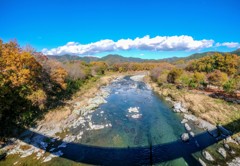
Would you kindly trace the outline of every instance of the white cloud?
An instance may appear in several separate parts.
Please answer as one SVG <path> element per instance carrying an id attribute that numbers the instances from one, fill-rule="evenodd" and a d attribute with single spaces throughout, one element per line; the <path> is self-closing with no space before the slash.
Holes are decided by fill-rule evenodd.
<path id="1" fill-rule="evenodd" d="M 195 40 L 190 36 L 184 36 L 186 35 L 178 36 L 157 36 L 152 38 L 148 35 L 141 38 L 138 37 L 134 39 L 121 39 L 115 42 L 114 41 L 109 39 L 101 40 L 100 41 L 88 44 L 82 44 L 75 42 L 68 42 L 66 45 L 55 48 L 49 49 L 49 50 L 45 48 L 41 51 L 47 55 L 61 55 L 65 54 L 82 55 L 93 55 L 97 53 L 104 52 L 106 52 L 118 50 L 127 50 L 136 49 L 140 50 L 163 51 L 185 51 L 198 50 L 200 49 L 212 47 L 214 42 L 213 40 L 205 40 L 207 39 L 199 40 Z"/>
<path id="2" fill-rule="evenodd" d="M 236 42 L 226 42 L 222 43 L 216 43 L 216 47 L 224 46 L 230 48 L 240 48 L 240 43 Z"/>

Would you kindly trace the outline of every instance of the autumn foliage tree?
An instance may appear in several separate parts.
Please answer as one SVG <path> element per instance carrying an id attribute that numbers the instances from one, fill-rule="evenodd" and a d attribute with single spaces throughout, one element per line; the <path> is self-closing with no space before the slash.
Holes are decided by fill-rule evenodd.
<path id="1" fill-rule="evenodd" d="M 227 74 L 220 71 L 220 70 L 216 70 L 211 73 L 209 73 L 207 77 L 208 77 L 209 84 L 214 85 L 220 87 L 225 83 L 227 82 L 228 78 Z"/>
<path id="2" fill-rule="evenodd" d="M 240 58 L 237 55 L 228 53 L 223 54 L 215 53 L 214 54 L 192 61 L 186 68 L 186 70 L 191 71 L 205 72 L 209 73 L 214 71 L 215 70 L 219 70 L 228 74 L 229 75 L 233 75 L 237 73 Z"/>
<path id="3" fill-rule="evenodd" d="M 67 85 L 65 81 L 67 73 L 61 66 L 58 62 L 50 61 L 45 57 L 41 55 L 36 55 L 35 57 L 35 52 L 31 49 L 23 49 L 18 45 L 16 41 L 12 41 L 8 43 L 3 43 L 0 39 L 0 135 L 2 135 L 3 131 L 8 131 L 9 124 L 16 124 L 21 126 L 26 125 L 32 123 L 32 120 L 37 113 L 45 108 L 47 104 L 47 99 L 52 95 L 57 95 L 58 91 L 64 91 Z M 3 129 L 1 127 L 3 126 L 8 126 Z"/>

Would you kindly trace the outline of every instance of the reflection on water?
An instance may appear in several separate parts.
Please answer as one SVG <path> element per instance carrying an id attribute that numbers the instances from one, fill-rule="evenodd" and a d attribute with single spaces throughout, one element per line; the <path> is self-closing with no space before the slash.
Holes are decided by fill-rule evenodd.
<path id="1" fill-rule="evenodd" d="M 184 131 L 184 129 L 180 122 L 180 118 L 170 110 L 169 106 L 160 99 L 152 90 L 147 87 L 145 83 L 133 81 L 128 77 L 115 82 L 104 88 L 110 91 L 110 96 L 106 99 L 107 103 L 102 105 L 95 111 L 87 115 L 86 116 L 90 122 L 86 123 L 84 119 L 77 127 L 70 129 L 70 132 L 74 135 L 80 135 L 80 139 L 76 143 L 101 147 L 143 147 L 156 145 L 176 141 Z M 179 160 L 167 162 L 175 165 L 174 162 L 178 165 L 185 165 L 184 159 L 177 159 Z"/>

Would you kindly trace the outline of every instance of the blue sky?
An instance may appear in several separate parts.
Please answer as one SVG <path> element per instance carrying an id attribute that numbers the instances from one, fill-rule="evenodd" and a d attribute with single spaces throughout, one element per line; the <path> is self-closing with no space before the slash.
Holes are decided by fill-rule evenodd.
<path id="1" fill-rule="evenodd" d="M 137 0 L 38 0 L 0 0 L 0 37 L 5 43 L 11 39 L 16 39 L 22 47 L 28 43 L 38 50 L 48 54 L 56 54 L 60 55 L 67 53 L 83 56 L 103 56 L 109 53 L 117 53 L 126 56 L 157 59 L 175 56 L 186 56 L 196 52 L 213 51 L 231 51 L 240 47 L 240 0 Z"/>

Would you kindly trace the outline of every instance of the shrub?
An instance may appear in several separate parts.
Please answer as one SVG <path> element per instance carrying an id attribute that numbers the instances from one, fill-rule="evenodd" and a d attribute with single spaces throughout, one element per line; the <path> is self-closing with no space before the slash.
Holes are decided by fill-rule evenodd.
<path id="1" fill-rule="evenodd" d="M 167 80 L 169 83 L 177 83 L 177 79 L 182 75 L 183 71 L 182 69 L 175 68 L 173 69 L 168 73 Z"/>
<path id="2" fill-rule="evenodd" d="M 208 80 L 209 84 L 210 84 L 221 87 L 228 79 L 228 78 L 227 74 L 222 72 L 218 70 L 216 70 L 213 72 L 208 74 Z"/>

